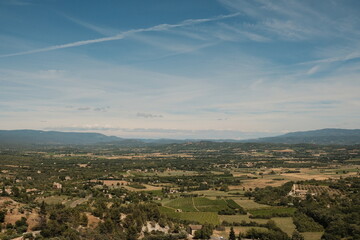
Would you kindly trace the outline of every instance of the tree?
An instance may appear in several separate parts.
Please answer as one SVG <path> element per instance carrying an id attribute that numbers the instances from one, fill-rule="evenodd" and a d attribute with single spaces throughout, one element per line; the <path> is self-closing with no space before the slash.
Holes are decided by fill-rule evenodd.
<path id="1" fill-rule="evenodd" d="M 230 228 L 229 240 L 236 240 L 235 232 L 234 231 L 233 227 Z"/>
<path id="2" fill-rule="evenodd" d="M 39 214 L 42 215 L 46 215 L 46 206 L 44 201 L 43 200 L 40 206 L 40 209 Z"/>
<path id="3" fill-rule="evenodd" d="M 0 212 L 0 223 L 3 223 L 4 222 L 7 211 L 8 210 L 3 210 L 1 211 Z"/>
<path id="4" fill-rule="evenodd" d="M 88 225 L 88 216 L 87 218 L 86 214 L 82 214 L 80 218 L 80 225 L 81 225 L 85 227 Z"/>
<path id="5" fill-rule="evenodd" d="M 292 235 L 292 238 L 290 239 L 295 240 L 304 240 L 304 238 L 299 232 L 295 230 Z"/>
<path id="6" fill-rule="evenodd" d="M 115 225 L 114 227 L 114 225 L 113 221 L 111 219 L 107 218 L 103 223 L 99 223 L 99 229 L 100 233 L 104 234 L 113 233 Z"/>
<path id="7" fill-rule="evenodd" d="M 2 191 L 1 196 L 8 196 L 8 193 L 7 193 L 4 185 L 2 188 Z"/>
<path id="8" fill-rule="evenodd" d="M 211 236 L 213 232 L 214 227 L 212 226 L 214 225 L 208 224 L 204 224 L 201 230 L 197 230 L 195 233 L 194 239 L 210 239 Z"/>

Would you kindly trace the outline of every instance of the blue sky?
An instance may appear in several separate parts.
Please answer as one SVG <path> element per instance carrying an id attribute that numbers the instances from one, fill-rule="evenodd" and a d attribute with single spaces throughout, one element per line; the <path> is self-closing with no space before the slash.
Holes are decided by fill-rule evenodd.
<path id="1" fill-rule="evenodd" d="M 90 131 L 125 137 L 144 138 L 232 138 L 239 139 L 272 135 L 292 131 L 326 128 L 360 128 L 360 2 L 356 0 L 321 0 L 317 1 L 265 0 L 153 0 L 105 1 L 85 0 L 81 1 L 51 0 L 0 0 L 0 129 L 35 129 L 69 131 Z"/>

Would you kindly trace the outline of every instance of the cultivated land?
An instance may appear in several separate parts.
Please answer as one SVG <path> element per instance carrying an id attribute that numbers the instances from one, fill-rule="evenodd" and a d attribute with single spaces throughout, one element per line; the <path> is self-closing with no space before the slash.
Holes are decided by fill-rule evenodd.
<path id="1" fill-rule="evenodd" d="M 148 226 L 153 226 L 159 232 L 150 234 L 164 237 L 170 233 L 181 238 L 186 237 L 189 224 L 201 224 L 207 229 L 211 229 L 213 236 L 228 238 L 230 227 L 247 238 L 272 239 L 290 239 L 295 230 L 301 233 L 306 240 L 331 239 L 330 236 L 351 237 L 343 233 L 357 234 L 356 224 L 359 223 L 355 206 L 358 204 L 360 155 L 359 146 L 331 146 L 297 145 L 224 143 L 196 142 L 190 143 L 146 146 L 138 147 L 126 147 L 109 144 L 88 146 L 39 146 L 34 149 L 30 148 L 17 149 L 5 148 L 0 150 L 0 211 L 1 239 L 13 238 L 32 233 L 40 239 L 49 239 L 62 236 L 66 239 L 96 239 L 95 236 L 106 236 L 110 239 L 151 239 L 148 235 L 152 228 L 147 230 Z M 336 229 L 348 229 L 341 232 Z M 294 194 L 289 194 L 293 188 Z M 343 223 L 335 219 L 342 219 Z"/>

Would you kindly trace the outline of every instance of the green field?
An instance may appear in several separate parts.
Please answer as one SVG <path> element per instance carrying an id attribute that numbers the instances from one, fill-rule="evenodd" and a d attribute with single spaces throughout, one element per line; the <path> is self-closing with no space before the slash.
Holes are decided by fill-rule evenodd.
<path id="1" fill-rule="evenodd" d="M 59 195 L 61 196 L 52 196 L 44 198 L 39 198 L 35 201 L 41 202 L 43 201 L 47 204 L 66 204 L 67 201 L 69 201 L 69 197 L 64 195 Z"/>
<path id="2" fill-rule="evenodd" d="M 226 200 L 225 200 L 228 206 L 233 209 L 237 209 L 241 207 L 232 199 L 228 199 Z"/>
<path id="3" fill-rule="evenodd" d="M 201 190 L 197 191 L 194 191 L 191 193 L 196 194 L 202 195 L 206 197 L 218 197 L 216 196 L 223 197 L 230 197 L 235 195 L 233 194 L 239 193 L 243 193 L 243 191 L 237 190 L 232 190 L 227 192 L 223 191 L 211 190 Z"/>
<path id="4" fill-rule="evenodd" d="M 165 212 L 166 215 L 172 218 L 180 219 L 183 220 L 199 222 L 200 224 L 209 223 L 216 225 L 220 224 L 219 218 L 217 214 L 218 213 L 212 212 Z"/>
<path id="5" fill-rule="evenodd" d="M 235 226 L 234 229 L 235 234 L 237 235 L 240 233 L 238 232 L 245 233 L 251 229 L 256 229 L 262 231 L 267 231 L 267 228 L 259 227 L 249 227 Z M 226 227 L 225 230 L 226 231 L 216 231 L 215 233 L 218 235 L 227 239 L 229 237 L 230 227 Z"/>
<path id="6" fill-rule="evenodd" d="M 160 212 L 165 213 L 173 213 L 174 211 L 174 209 L 168 207 L 162 206 L 159 207 Z"/>
<path id="7" fill-rule="evenodd" d="M 193 198 L 195 207 L 200 211 L 203 212 L 217 212 L 228 208 L 228 205 L 226 201 L 224 200 L 213 200 L 206 198 Z"/>
<path id="8" fill-rule="evenodd" d="M 280 207 L 271 207 L 269 208 L 253 209 L 249 210 L 249 213 L 256 217 L 257 216 L 268 216 L 270 217 L 275 215 L 273 214 L 288 214 L 293 215 L 296 210 L 296 208 Z"/>
<path id="9" fill-rule="evenodd" d="M 129 187 L 137 189 L 146 189 L 146 187 L 145 186 L 140 184 L 135 183 L 133 184 L 128 185 Z"/>
<path id="10" fill-rule="evenodd" d="M 230 223 L 236 222 L 240 222 L 244 221 L 248 223 L 252 221 L 260 224 L 265 224 L 270 220 L 268 219 L 253 219 L 249 218 L 249 215 L 219 215 L 220 221 L 226 221 Z"/>
<path id="11" fill-rule="evenodd" d="M 274 217 L 276 218 L 271 218 L 282 231 L 286 233 L 291 237 L 293 233 L 296 228 L 293 222 L 293 221 L 292 217 Z"/>
<path id="12" fill-rule="evenodd" d="M 267 208 L 271 206 L 257 203 L 253 200 L 245 199 L 240 199 L 242 200 L 237 199 L 236 201 L 235 199 L 235 202 L 246 210 L 255 209 L 263 208 Z"/>
<path id="13" fill-rule="evenodd" d="M 200 197 L 193 198 L 187 197 L 189 198 L 179 198 L 171 200 L 170 201 L 166 200 L 162 202 L 164 207 L 165 206 L 171 208 L 175 210 L 180 209 L 184 212 L 217 212 L 221 210 L 226 209 L 228 208 L 228 204 L 229 203 L 224 200 L 212 200 L 208 198 Z M 232 206 L 236 203 L 230 203 Z"/>
<path id="14" fill-rule="evenodd" d="M 189 198 L 179 198 L 172 200 L 164 202 L 164 206 L 172 208 L 175 210 L 176 209 L 180 209 L 184 212 L 194 212 L 199 211 L 194 207 L 193 203 L 192 198 L 188 197 Z"/>
<path id="15" fill-rule="evenodd" d="M 194 176 L 199 174 L 198 172 L 192 171 L 183 171 L 177 170 L 179 171 L 173 171 L 155 172 L 151 172 L 143 173 L 145 172 L 139 173 L 134 171 L 130 173 L 134 174 L 132 175 L 150 176 L 158 176 L 162 177 L 173 176 Z"/>
<path id="16" fill-rule="evenodd" d="M 159 210 L 164 213 L 170 217 L 179 219 L 183 220 L 194 221 L 201 223 L 206 223 L 219 224 L 220 220 L 217 212 L 221 210 L 229 208 L 228 204 L 232 206 L 237 206 L 235 202 L 230 201 L 229 203 L 227 201 L 218 199 L 214 200 L 208 198 L 200 197 L 192 198 L 179 198 L 171 200 L 166 200 L 162 201 L 163 206 Z M 179 209 L 183 212 L 174 212 Z"/>
<path id="17" fill-rule="evenodd" d="M 301 233 L 304 237 L 305 240 L 320 240 L 323 234 L 323 232 L 304 232 L 302 233 Z"/>

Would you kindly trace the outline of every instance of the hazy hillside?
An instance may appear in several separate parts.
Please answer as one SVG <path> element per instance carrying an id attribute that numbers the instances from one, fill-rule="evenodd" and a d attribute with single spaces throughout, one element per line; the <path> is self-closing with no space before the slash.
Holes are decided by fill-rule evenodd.
<path id="1" fill-rule="evenodd" d="M 107 136 L 103 134 L 97 133 L 62 132 L 54 131 L 26 130 L 0 130 L 0 144 L 4 145 L 11 144 L 21 145 L 36 144 L 55 144 L 59 145 L 78 144 L 84 144 L 113 143 L 123 145 L 131 146 L 147 144 L 169 144 L 189 142 L 198 142 L 202 140 L 192 140 L 156 139 L 125 139 L 113 136 Z M 269 143 L 275 143 L 296 144 L 300 143 L 323 144 L 343 144 L 347 145 L 352 144 L 360 144 L 360 129 L 355 130 L 337 129 L 321 129 L 323 130 L 318 130 L 299 132 L 294 132 L 274 137 L 270 137 L 238 141 L 234 140 L 221 140 L 223 142 L 246 142 Z M 210 142 L 216 142 L 220 140 L 207 140 Z"/>
<path id="2" fill-rule="evenodd" d="M 109 142 L 119 141 L 123 140 L 121 138 L 113 136 L 107 136 L 102 134 L 96 133 L 88 133 L 66 132 L 49 131 L 31 130 L 0 130 L 0 143 L 3 144 L 89 144 Z"/>
<path id="3" fill-rule="evenodd" d="M 305 131 L 299 132 L 295 132 L 289 133 L 275 137 L 269 137 L 256 139 L 252 140 L 248 140 L 248 142 L 257 142 L 278 143 L 295 144 L 300 143 L 323 144 L 343 144 L 347 145 L 352 144 L 360 144 L 360 129 L 348 130 L 350 129 L 322 129 L 320 130 Z"/>

